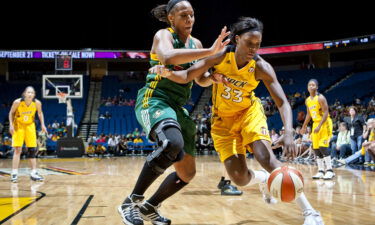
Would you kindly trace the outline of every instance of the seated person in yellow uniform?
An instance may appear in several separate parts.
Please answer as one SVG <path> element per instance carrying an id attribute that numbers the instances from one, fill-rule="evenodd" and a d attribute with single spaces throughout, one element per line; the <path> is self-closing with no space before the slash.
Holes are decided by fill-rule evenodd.
<path id="1" fill-rule="evenodd" d="M 104 147 L 102 144 L 98 144 L 95 150 L 95 155 L 96 153 L 99 157 L 99 155 L 104 155 L 104 154 L 106 151 L 105 145 Z"/>
<path id="2" fill-rule="evenodd" d="M 31 168 L 30 178 L 35 181 L 42 181 L 45 179 L 40 175 L 39 175 L 36 169 L 36 165 L 37 143 L 36 131 L 34 119 L 35 119 L 35 113 L 38 112 L 38 116 L 40 121 L 42 132 L 48 133 L 44 123 L 44 118 L 42 110 L 42 105 L 40 101 L 35 98 L 35 91 L 33 87 L 29 86 L 23 91 L 22 98 L 16 99 L 13 103 L 9 113 L 9 131 L 12 136 L 12 146 L 14 149 L 11 179 L 12 182 L 18 182 L 18 169 L 19 165 L 20 157 L 24 143 L 25 143 L 28 150 L 28 157 L 30 158 Z"/>
<path id="3" fill-rule="evenodd" d="M 318 81 L 315 79 L 311 79 L 308 83 L 308 89 L 310 96 L 305 100 L 307 111 L 306 117 L 302 128 L 300 133 L 304 134 L 307 126 L 311 119 L 313 120 L 312 132 L 311 136 L 312 142 L 312 147 L 317 158 L 318 172 L 313 177 L 313 179 L 323 179 L 328 180 L 332 179 L 335 175 L 332 168 L 331 159 L 330 153 L 328 149 L 331 137 L 332 137 L 332 121 L 329 115 L 328 105 L 326 98 L 322 94 L 318 93 Z"/>
<path id="4" fill-rule="evenodd" d="M 187 83 L 196 77 L 203 76 L 208 69 L 213 68 L 214 73 L 213 80 L 223 81 L 214 84 L 212 92 L 213 111 L 211 132 L 215 147 L 232 181 L 241 186 L 259 183 L 265 201 L 271 203 L 276 202 L 267 191 L 266 184 L 270 172 L 283 165 L 276 158 L 272 151 L 265 115 L 260 100 L 255 96 L 254 92 L 260 81 L 264 83 L 278 107 L 285 129 L 285 133 L 280 141 L 284 146 L 287 156 L 294 156 L 296 149 L 293 139 L 292 114 L 291 108 L 273 69 L 271 65 L 259 56 L 257 52 L 261 45 L 263 25 L 258 19 L 243 17 L 232 26 L 231 35 L 232 46 L 228 46 L 226 50 L 198 62 L 187 70 L 179 71 L 171 71 L 162 66 L 155 66 L 150 70 L 177 83 Z M 312 207 L 303 193 L 295 201 L 301 209 L 305 218 L 305 224 L 323 224 L 322 216 Z M 248 169 L 245 154 L 247 149 L 252 151 L 257 160 L 265 170 L 256 171 Z"/>
<path id="5" fill-rule="evenodd" d="M 86 155 L 89 156 L 95 154 L 95 146 L 91 143 L 90 143 L 87 148 L 86 151 Z"/>

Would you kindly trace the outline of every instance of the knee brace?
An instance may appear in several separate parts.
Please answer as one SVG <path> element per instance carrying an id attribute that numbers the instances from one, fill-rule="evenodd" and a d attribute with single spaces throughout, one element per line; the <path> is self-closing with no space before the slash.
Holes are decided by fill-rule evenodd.
<path id="1" fill-rule="evenodd" d="M 27 151 L 27 157 L 30 158 L 36 158 L 37 149 L 35 148 L 28 148 Z"/>
<path id="2" fill-rule="evenodd" d="M 161 174 L 170 166 L 175 162 L 183 158 L 183 153 L 182 149 L 184 144 L 182 142 L 182 148 L 180 144 L 172 143 L 170 139 L 167 138 L 165 131 L 169 128 L 175 128 L 174 130 L 180 131 L 180 134 L 177 133 L 176 135 L 181 135 L 181 130 L 180 125 L 175 120 L 171 119 L 167 119 L 160 122 L 153 131 L 153 135 L 157 140 L 158 148 L 149 155 L 148 155 L 146 160 L 149 165 L 156 173 Z"/>

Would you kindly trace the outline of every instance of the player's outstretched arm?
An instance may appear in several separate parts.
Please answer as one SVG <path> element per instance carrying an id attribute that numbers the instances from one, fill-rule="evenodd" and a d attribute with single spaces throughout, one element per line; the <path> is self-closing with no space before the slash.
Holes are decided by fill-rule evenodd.
<path id="1" fill-rule="evenodd" d="M 223 49 L 223 51 L 214 56 L 209 57 L 198 62 L 191 67 L 187 70 L 177 71 L 172 71 L 168 69 L 164 66 L 162 65 L 158 65 L 153 67 L 148 71 L 151 73 L 155 73 L 160 75 L 163 77 L 167 78 L 172 81 L 177 83 L 184 84 L 188 83 L 198 77 L 201 76 L 208 71 L 208 69 L 221 62 L 223 59 L 225 55 L 225 51 Z"/>
<path id="2" fill-rule="evenodd" d="M 214 55 L 221 51 L 225 48 L 225 47 L 230 41 L 229 39 L 225 40 L 225 38 L 231 33 L 227 31 L 226 25 L 221 31 L 218 37 L 210 48 L 188 49 L 175 49 L 172 44 L 173 42 L 173 38 L 171 34 L 168 30 L 164 29 L 157 32 L 154 37 L 153 47 L 156 54 L 157 54 L 158 58 L 163 65 L 175 65 L 182 64 Z"/>
<path id="3" fill-rule="evenodd" d="M 276 104 L 280 113 L 285 128 L 285 132 L 282 139 L 280 141 L 284 146 L 284 148 L 288 157 L 294 157 L 296 154 L 296 148 L 295 144 L 293 140 L 293 119 L 291 107 L 281 86 L 277 79 L 276 74 L 272 66 L 267 62 L 261 58 L 257 62 L 255 75 L 257 80 L 262 80 Z"/>

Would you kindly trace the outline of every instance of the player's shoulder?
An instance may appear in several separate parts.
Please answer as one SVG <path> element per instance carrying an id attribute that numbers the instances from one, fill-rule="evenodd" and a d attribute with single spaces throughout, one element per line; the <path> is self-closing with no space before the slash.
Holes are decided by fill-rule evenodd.
<path id="1" fill-rule="evenodd" d="M 194 43 L 197 47 L 198 48 L 203 48 L 203 46 L 200 40 L 192 36 L 191 37 Z"/>
<path id="2" fill-rule="evenodd" d="M 272 68 L 271 64 L 264 59 L 262 57 L 257 54 L 256 54 L 253 59 L 256 63 L 256 67 L 261 70 L 265 71 L 271 68 Z"/>
<path id="3" fill-rule="evenodd" d="M 318 100 L 326 100 L 325 96 L 323 94 L 319 93 L 318 96 Z"/>
<path id="4" fill-rule="evenodd" d="M 23 100 L 23 98 L 18 98 L 14 100 L 13 103 L 14 104 L 20 104 Z"/>
<path id="5" fill-rule="evenodd" d="M 36 103 L 34 104 L 41 105 L 42 104 L 41 101 L 35 98 L 33 101 Z"/>
<path id="6" fill-rule="evenodd" d="M 171 39 L 173 38 L 172 35 L 171 31 L 167 28 L 162 28 L 164 29 L 160 29 L 155 33 L 154 38 L 155 40 L 156 38 L 158 40 L 163 39 L 167 37 Z"/>

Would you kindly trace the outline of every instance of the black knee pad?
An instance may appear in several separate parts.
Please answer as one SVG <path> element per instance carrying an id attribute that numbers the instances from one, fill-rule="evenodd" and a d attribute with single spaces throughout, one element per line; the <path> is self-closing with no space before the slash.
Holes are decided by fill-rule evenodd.
<path id="1" fill-rule="evenodd" d="M 329 149 L 326 147 L 320 147 L 319 150 L 322 155 L 323 158 L 329 155 L 330 155 Z"/>
<path id="2" fill-rule="evenodd" d="M 37 149 L 35 148 L 28 148 L 27 151 L 27 157 L 30 158 L 36 158 Z"/>
<path id="3" fill-rule="evenodd" d="M 149 166 L 153 168 L 154 172 L 161 174 L 170 166 L 175 162 L 183 158 L 183 148 L 184 144 L 180 126 L 176 120 L 170 119 L 165 119 L 157 124 L 151 135 L 155 139 L 156 139 L 159 147 L 154 151 L 147 157 L 147 162 Z"/>

